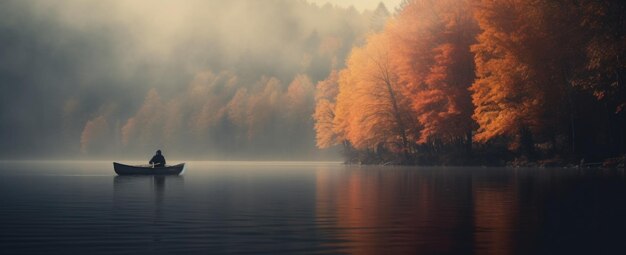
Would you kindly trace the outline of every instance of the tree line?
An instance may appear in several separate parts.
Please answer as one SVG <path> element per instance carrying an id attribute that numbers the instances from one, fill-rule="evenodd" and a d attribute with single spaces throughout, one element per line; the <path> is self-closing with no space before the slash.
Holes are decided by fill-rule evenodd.
<path id="1" fill-rule="evenodd" d="M 389 20 L 382 31 L 370 34 L 362 46 L 354 47 L 347 59 L 345 68 L 333 71 L 326 80 L 319 82 L 316 89 L 314 119 L 318 147 L 342 146 L 347 162 L 360 163 L 432 164 L 504 164 L 509 161 L 518 164 L 562 164 L 598 161 L 622 155 L 626 152 L 626 93 L 623 82 L 626 54 L 626 3 L 615 0 L 437 0 L 405 0 L 398 13 Z"/>

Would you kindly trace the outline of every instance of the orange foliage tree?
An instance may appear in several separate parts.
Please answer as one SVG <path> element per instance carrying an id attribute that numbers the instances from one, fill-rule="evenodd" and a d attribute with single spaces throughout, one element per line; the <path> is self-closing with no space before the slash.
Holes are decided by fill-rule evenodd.
<path id="1" fill-rule="evenodd" d="M 410 141 L 414 139 L 414 133 L 410 124 L 412 115 L 408 99 L 400 91 L 397 75 L 394 72 L 391 65 L 389 52 L 392 45 L 387 34 L 381 33 L 369 36 L 366 44 L 362 47 L 354 48 L 347 62 L 347 67 L 340 74 L 336 109 L 334 122 L 335 132 L 339 137 L 344 137 L 351 142 L 356 149 L 375 149 L 381 146 L 389 149 L 401 151 L 407 156 L 410 145 Z"/>
<path id="2" fill-rule="evenodd" d="M 100 115 L 100 116 L 88 121 L 85 126 L 81 135 L 80 144 L 81 142 L 81 152 L 83 153 L 94 152 L 91 150 L 102 151 L 102 147 L 106 147 L 107 143 L 110 142 L 110 129 L 109 124 L 104 116 Z"/>
<path id="3" fill-rule="evenodd" d="M 314 111 L 315 105 L 314 97 L 315 89 L 313 83 L 307 75 L 301 74 L 296 76 L 292 82 L 290 83 L 285 92 L 285 100 L 286 106 L 284 118 L 281 125 L 286 125 L 286 132 L 283 134 L 287 141 L 289 141 L 285 147 L 293 149 L 308 149 L 315 148 L 312 140 L 306 140 L 306 142 L 300 142 L 301 148 L 294 147 L 298 143 L 289 144 L 293 141 L 296 141 L 302 138 L 303 134 L 307 137 L 314 137 L 313 123 L 313 119 L 311 116 Z"/>
<path id="4" fill-rule="evenodd" d="M 281 89 L 282 84 L 277 78 L 264 78 L 259 82 L 262 87 L 262 89 L 256 93 L 251 95 L 248 102 L 247 117 L 248 128 L 247 135 L 249 140 L 264 139 L 264 137 L 260 137 L 260 134 L 272 134 L 272 130 L 276 130 L 276 126 L 278 122 L 279 114 L 278 110 L 281 106 L 283 95 Z"/>
<path id="5" fill-rule="evenodd" d="M 418 142 L 423 143 L 431 141 L 448 142 L 467 138 L 471 144 L 471 131 L 473 127 L 471 116 L 473 109 L 468 88 L 474 80 L 474 70 L 473 55 L 470 51 L 470 46 L 474 43 L 478 28 L 469 10 L 469 0 L 445 0 L 441 1 L 423 0 L 415 0 L 407 3 L 396 19 L 392 22 L 388 28 L 394 41 L 394 46 L 391 50 L 392 61 L 399 80 L 403 85 L 403 93 L 410 99 L 412 107 L 422 128 Z"/>
<path id="6" fill-rule="evenodd" d="M 626 2 L 618 0 L 608 0 L 602 1 L 586 0 L 581 3 L 582 12 L 581 19 L 579 23 L 585 30 L 585 35 L 589 40 L 584 50 L 585 59 L 584 68 L 587 72 L 583 79 L 577 81 L 582 89 L 590 90 L 600 100 L 609 99 L 612 110 L 618 113 L 626 110 L 626 97 L 624 81 L 626 66 L 626 18 L 623 13 L 626 13 Z"/>
<path id="7" fill-rule="evenodd" d="M 334 130 L 333 121 L 335 117 L 335 111 L 336 99 L 338 92 L 338 82 L 339 76 L 338 72 L 335 70 L 331 72 L 328 78 L 317 83 L 315 97 L 315 110 L 313 116 L 315 122 L 314 126 L 316 133 L 316 145 L 320 148 L 327 148 L 341 142 Z"/>
<path id="8" fill-rule="evenodd" d="M 155 89 L 151 89 L 147 94 L 143 104 L 135 116 L 128 119 L 121 129 L 122 143 L 125 146 L 132 146 L 137 143 L 148 144 L 153 146 L 158 145 L 162 142 L 161 135 L 164 118 L 160 113 L 163 112 L 163 103 L 161 98 Z"/>
<path id="9" fill-rule="evenodd" d="M 502 1 L 483 0 L 475 9 L 475 15 L 482 31 L 472 49 L 475 54 L 476 70 L 477 79 L 471 87 L 473 102 L 476 108 L 473 116 L 479 125 L 475 138 L 483 142 L 498 136 L 508 136 L 512 138 L 511 148 L 515 149 L 523 145 L 531 151 L 532 136 L 551 128 L 556 119 L 554 108 L 558 108 L 563 111 L 561 98 L 557 96 L 559 92 L 564 92 L 564 79 L 561 75 L 560 66 L 554 65 L 559 53 L 546 28 L 546 14 L 541 7 L 546 5 L 543 1 L 530 1 L 524 0 Z"/>
<path id="10" fill-rule="evenodd" d="M 477 43 L 472 49 L 475 54 L 478 78 L 472 87 L 474 103 L 476 107 L 474 117 L 480 126 L 475 138 L 481 141 L 504 135 L 512 138 L 512 149 L 523 145 L 532 151 L 533 140 L 540 142 L 550 141 L 554 144 L 558 136 L 566 136 L 569 144 L 569 150 L 574 152 L 577 129 L 577 112 L 576 107 L 577 93 L 574 89 L 573 83 L 583 70 L 584 61 L 583 56 L 589 31 L 581 28 L 578 24 L 584 23 L 584 8 L 567 1 L 547 1 L 537 0 L 495 1 L 485 0 L 480 2 L 474 12 L 482 30 Z"/>

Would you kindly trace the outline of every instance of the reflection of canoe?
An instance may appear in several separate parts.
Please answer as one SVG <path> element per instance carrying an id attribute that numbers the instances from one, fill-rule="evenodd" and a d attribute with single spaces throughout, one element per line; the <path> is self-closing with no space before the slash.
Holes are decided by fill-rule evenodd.
<path id="1" fill-rule="evenodd" d="M 115 162 L 113 163 L 115 172 L 119 175 L 179 175 L 183 171 L 184 167 L 184 163 L 176 165 L 167 165 L 164 167 L 157 167 L 153 168 L 152 166 L 148 165 L 140 165 L 136 166 L 126 165 Z"/>

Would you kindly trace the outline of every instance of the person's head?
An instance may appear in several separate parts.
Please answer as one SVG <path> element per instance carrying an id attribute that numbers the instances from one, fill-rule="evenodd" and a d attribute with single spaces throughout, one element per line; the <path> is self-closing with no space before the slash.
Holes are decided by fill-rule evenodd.
<path id="1" fill-rule="evenodd" d="M 157 155 L 161 155 L 162 151 L 161 153 L 161 150 L 157 150 L 156 153 Z"/>

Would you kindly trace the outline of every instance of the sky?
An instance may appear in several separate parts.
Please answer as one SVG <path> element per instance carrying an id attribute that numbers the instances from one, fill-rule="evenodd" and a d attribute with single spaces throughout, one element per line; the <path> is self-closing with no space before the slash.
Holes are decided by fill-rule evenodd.
<path id="1" fill-rule="evenodd" d="M 396 6 L 400 4 L 402 0 L 309 0 L 322 5 L 328 2 L 339 6 L 346 7 L 352 5 L 359 10 L 362 11 L 366 9 L 371 9 L 369 10 L 375 9 L 380 2 L 383 2 L 389 10 L 394 10 Z"/>

